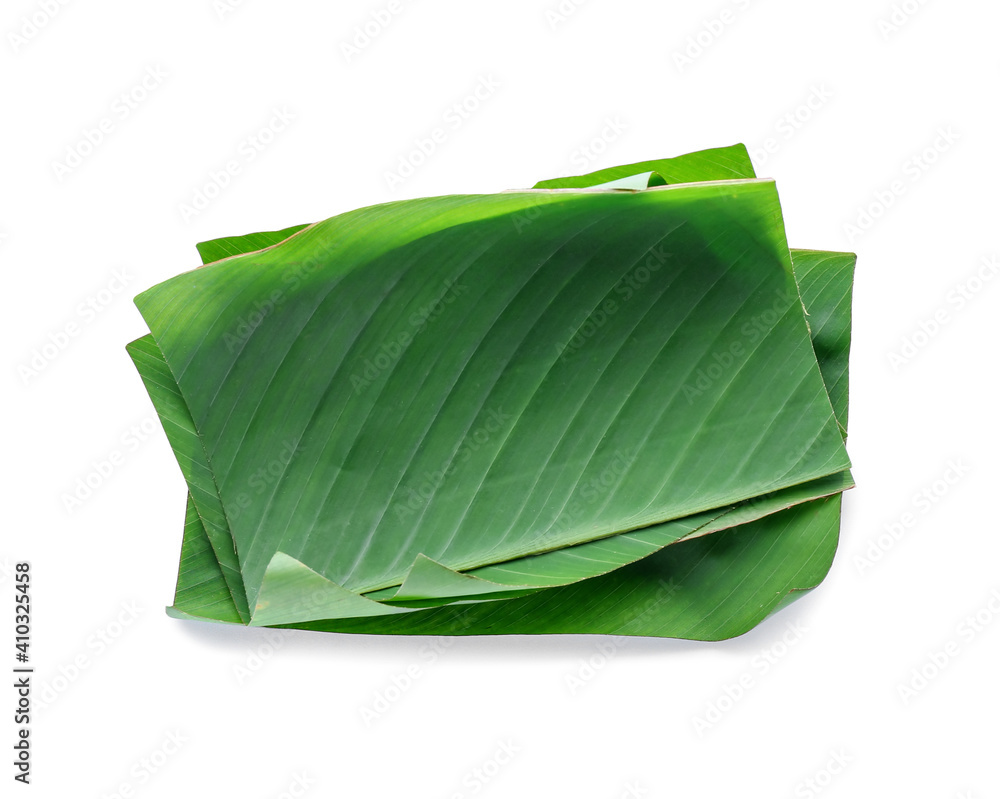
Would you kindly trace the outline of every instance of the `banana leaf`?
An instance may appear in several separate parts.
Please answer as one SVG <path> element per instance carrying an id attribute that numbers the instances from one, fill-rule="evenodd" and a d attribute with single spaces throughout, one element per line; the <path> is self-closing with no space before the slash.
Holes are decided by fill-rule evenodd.
<path id="1" fill-rule="evenodd" d="M 359 209 L 321 222 L 200 243 L 203 265 L 150 288 L 134 300 L 151 332 L 128 346 L 189 488 L 176 596 L 167 613 L 184 619 L 345 632 L 416 634 L 602 633 L 716 640 L 741 634 L 821 581 L 831 566 L 839 532 L 841 493 L 853 485 L 845 444 L 853 254 L 788 249 L 775 182 L 756 178 L 744 147 L 737 145 L 540 182 L 533 189 L 406 200 Z"/>

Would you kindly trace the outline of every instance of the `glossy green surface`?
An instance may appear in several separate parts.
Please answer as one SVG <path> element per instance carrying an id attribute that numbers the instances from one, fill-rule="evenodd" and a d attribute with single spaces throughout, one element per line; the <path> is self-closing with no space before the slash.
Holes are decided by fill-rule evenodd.
<path id="1" fill-rule="evenodd" d="M 199 248 L 209 265 L 169 280 L 136 298 L 152 333 L 129 346 L 182 466 L 191 495 L 174 615 L 269 625 L 306 624 L 317 629 L 440 634 L 461 610 L 464 632 L 611 632 L 705 638 L 734 636 L 750 628 L 791 592 L 813 587 L 830 566 L 839 524 L 839 492 L 852 485 L 844 444 L 853 255 L 788 250 L 773 182 L 754 179 L 742 146 L 597 172 L 574 187 L 433 198 L 365 208 L 310 226 L 209 242 Z M 698 171 L 714 180 L 722 170 L 746 179 L 674 186 L 670 176 Z M 709 614 L 706 603 L 729 582 L 729 598 Z M 775 546 L 784 554 L 780 568 L 760 572 Z"/>

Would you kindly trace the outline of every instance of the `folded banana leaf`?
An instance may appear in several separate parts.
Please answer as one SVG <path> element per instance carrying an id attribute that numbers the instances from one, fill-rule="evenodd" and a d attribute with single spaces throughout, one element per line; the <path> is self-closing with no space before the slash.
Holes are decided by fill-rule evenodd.
<path id="1" fill-rule="evenodd" d="M 346 632 L 412 634 L 599 633 L 717 640 L 741 634 L 824 579 L 837 546 L 841 493 L 853 485 L 845 445 L 853 254 L 788 249 L 775 183 L 756 178 L 743 145 L 540 182 L 533 189 L 399 201 L 356 210 L 313 224 L 198 244 L 204 265 L 146 290 L 135 301 L 151 332 L 128 346 L 188 485 L 187 512 L 172 617 L 228 623 Z"/>

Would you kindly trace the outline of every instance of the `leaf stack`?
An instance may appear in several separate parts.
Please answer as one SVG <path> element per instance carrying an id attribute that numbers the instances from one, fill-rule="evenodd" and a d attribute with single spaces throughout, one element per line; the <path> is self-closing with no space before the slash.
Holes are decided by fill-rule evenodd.
<path id="1" fill-rule="evenodd" d="M 309 225 L 199 244 L 205 265 L 152 287 L 135 299 L 151 333 L 128 345 L 188 485 L 187 509 L 176 595 L 169 613 L 179 618 L 345 632 L 418 634 L 595 633 L 717 639 L 739 635 L 824 578 L 837 546 L 842 492 L 853 485 L 845 445 L 853 254 L 788 249 L 775 183 L 755 177 L 744 146 L 739 145 L 537 183 L 535 189 L 408 200 L 364 208 Z"/>

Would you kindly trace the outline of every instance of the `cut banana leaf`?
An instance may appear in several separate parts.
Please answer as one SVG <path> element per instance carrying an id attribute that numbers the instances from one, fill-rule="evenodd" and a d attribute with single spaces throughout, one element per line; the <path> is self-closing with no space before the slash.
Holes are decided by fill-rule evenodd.
<path id="1" fill-rule="evenodd" d="M 534 189 L 403 201 L 361 209 L 317 223 L 199 244 L 205 265 L 153 287 L 135 299 L 151 333 L 128 346 L 187 481 L 189 497 L 173 616 L 231 623 L 399 634 L 608 633 L 715 639 L 738 635 L 825 576 L 837 545 L 841 492 L 853 485 L 845 444 L 853 255 L 788 249 L 774 182 L 755 178 L 742 144 L 543 182 Z"/>

